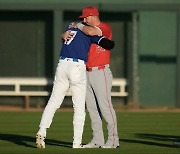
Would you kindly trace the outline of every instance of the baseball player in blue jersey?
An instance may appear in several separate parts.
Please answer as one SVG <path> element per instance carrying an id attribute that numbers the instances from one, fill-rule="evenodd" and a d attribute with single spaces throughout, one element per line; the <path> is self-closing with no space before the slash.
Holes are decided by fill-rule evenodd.
<path id="1" fill-rule="evenodd" d="M 81 144 L 85 118 L 85 109 L 86 83 L 86 66 L 85 64 L 87 60 L 89 48 L 92 43 L 96 43 L 105 48 L 110 49 L 114 47 L 114 42 L 107 39 L 102 36 L 87 36 L 78 29 L 72 28 L 70 24 L 67 29 L 71 33 L 72 37 L 66 40 L 62 46 L 59 62 L 57 66 L 54 80 L 52 92 L 49 100 L 46 106 L 42 115 L 41 121 L 39 126 L 40 128 L 36 136 L 36 142 L 37 148 L 45 148 L 46 130 L 50 127 L 53 118 L 56 111 L 61 105 L 68 89 L 70 88 L 72 95 L 72 99 L 74 111 L 73 124 L 74 129 L 73 144 L 72 148 L 82 148 Z"/>

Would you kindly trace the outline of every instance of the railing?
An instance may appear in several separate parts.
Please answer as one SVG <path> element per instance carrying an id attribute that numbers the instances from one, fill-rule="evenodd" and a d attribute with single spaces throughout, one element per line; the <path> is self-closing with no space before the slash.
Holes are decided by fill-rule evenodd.
<path id="1" fill-rule="evenodd" d="M 31 87 L 41 87 L 52 86 L 53 82 L 53 80 L 52 79 L 44 78 L 33 78 L 10 77 L 2 77 L 4 78 L 0 78 L 0 96 L 24 96 L 25 98 L 25 108 L 29 108 L 30 102 L 30 96 L 48 96 L 50 95 L 50 91 L 46 90 L 45 88 L 42 90 L 32 90 Z M 112 89 L 111 94 L 111 96 L 123 97 L 128 96 L 128 93 L 126 91 L 127 84 L 127 80 L 123 78 L 114 78 L 112 82 L 112 86 L 118 88 L 118 90 L 114 91 Z M 71 96 L 71 92 L 69 90 L 66 95 L 67 96 Z M 26 87 L 24 90 L 23 86 Z M 10 88 L 7 88 L 8 87 Z"/>

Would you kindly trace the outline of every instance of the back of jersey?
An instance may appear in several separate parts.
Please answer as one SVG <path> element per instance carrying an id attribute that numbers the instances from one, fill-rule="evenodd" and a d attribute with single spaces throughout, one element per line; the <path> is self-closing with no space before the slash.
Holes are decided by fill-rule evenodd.
<path id="1" fill-rule="evenodd" d="M 90 37 L 81 32 L 80 30 L 76 28 L 71 28 L 69 25 L 67 30 L 71 30 L 72 37 L 68 41 L 64 41 L 64 43 L 61 50 L 60 56 L 64 56 L 64 57 L 80 59 L 86 61 L 87 61 L 88 52 L 91 44 L 91 40 Z"/>

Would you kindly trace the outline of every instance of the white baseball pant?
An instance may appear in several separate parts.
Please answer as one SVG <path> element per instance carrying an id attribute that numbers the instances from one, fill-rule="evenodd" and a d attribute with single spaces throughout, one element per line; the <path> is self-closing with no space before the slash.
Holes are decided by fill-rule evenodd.
<path id="1" fill-rule="evenodd" d="M 74 128 L 74 132 L 73 143 L 77 144 L 81 144 L 82 140 L 82 135 L 84 126 L 85 116 L 85 105 L 86 85 L 87 85 L 86 80 L 86 67 L 84 61 L 80 60 L 77 61 L 79 62 L 74 62 L 73 59 L 69 58 L 65 58 L 64 60 L 60 60 L 57 67 L 54 81 L 53 88 L 50 98 L 47 105 L 46 106 L 41 119 L 40 126 L 40 130 L 46 129 L 49 128 L 52 122 L 53 117 L 56 111 L 61 105 L 68 89 L 70 88 L 70 89 L 72 93 L 72 99 L 74 111 L 73 124 Z"/>

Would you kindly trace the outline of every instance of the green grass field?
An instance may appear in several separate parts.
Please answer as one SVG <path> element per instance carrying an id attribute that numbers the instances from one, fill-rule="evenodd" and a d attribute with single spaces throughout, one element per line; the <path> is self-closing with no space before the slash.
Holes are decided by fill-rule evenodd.
<path id="1" fill-rule="evenodd" d="M 117 112 L 118 124 L 118 130 L 120 139 L 120 143 L 121 147 L 117 149 L 71 149 L 72 143 L 73 129 L 72 124 L 73 112 L 61 112 L 61 110 L 55 113 L 54 120 L 48 132 L 46 143 L 46 149 L 37 149 L 35 146 L 35 135 L 37 131 L 41 116 L 42 112 L 10 112 L 0 111 L 0 153 L 5 154 L 7 153 L 12 154 L 24 154 L 28 153 L 32 154 L 36 153 L 38 154 L 42 153 L 55 154 L 57 153 L 62 154 L 69 154 L 88 153 L 95 154 L 93 153 L 104 154 L 115 154 L 113 153 L 124 154 L 128 153 L 130 154 L 134 153 L 139 154 L 153 154 L 158 153 L 167 154 L 180 153 L 180 147 L 174 146 L 172 141 L 180 141 L 180 113 L 170 112 L 165 113 L 147 112 L 149 113 L 139 112 Z M 87 143 L 91 140 L 92 136 L 92 132 L 90 126 L 90 121 L 87 113 L 83 138 L 83 143 Z M 106 132 L 106 128 L 104 123 L 104 128 L 105 132 Z M 104 136 L 107 137 L 107 132 Z"/>

